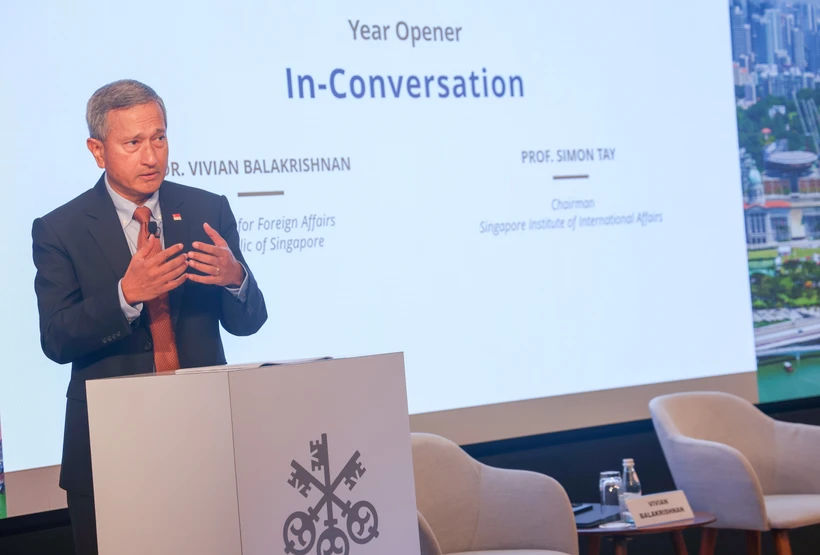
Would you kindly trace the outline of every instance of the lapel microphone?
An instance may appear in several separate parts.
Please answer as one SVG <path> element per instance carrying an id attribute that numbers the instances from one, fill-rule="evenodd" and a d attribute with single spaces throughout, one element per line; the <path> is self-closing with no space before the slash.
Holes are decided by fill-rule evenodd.
<path id="1" fill-rule="evenodd" d="M 149 221 L 148 224 L 148 230 L 149 234 L 154 235 L 158 239 L 160 235 L 157 223 L 154 221 Z"/>

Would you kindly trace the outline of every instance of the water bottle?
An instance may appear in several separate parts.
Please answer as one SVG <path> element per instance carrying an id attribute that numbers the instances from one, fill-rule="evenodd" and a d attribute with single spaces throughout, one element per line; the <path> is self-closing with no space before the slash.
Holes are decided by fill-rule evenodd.
<path id="1" fill-rule="evenodd" d="M 640 482 L 635 467 L 634 459 L 628 458 L 623 460 L 623 489 L 619 499 L 622 518 L 626 523 L 634 524 L 634 520 L 626 507 L 626 500 L 630 498 L 641 496 L 642 492 Z"/>

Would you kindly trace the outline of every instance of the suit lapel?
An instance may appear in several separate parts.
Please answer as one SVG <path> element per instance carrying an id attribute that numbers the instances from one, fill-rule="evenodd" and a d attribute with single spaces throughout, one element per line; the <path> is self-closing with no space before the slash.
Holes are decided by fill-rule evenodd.
<path id="1" fill-rule="evenodd" d="M 184 245 L 183 252 L 187 252 L 191 249 L 190 240 L 190 221 L 183 219 L 175 220 L 173 214 L 181 214 L 181 209 L 184 199 L 178 186 L 174 183 L 164 182 L 160 188 L 159 193 L 160 210 L 162 215 L 162 225 L 164 237 L 164 243 L 166 248 L 179 243 Z M 175 328 L 179 315 L 185 286 L 185 283 L 169 293 L 169 300 L 172 322 Z"/>
<path id="2" fill-rule="evenodd" d="M 130 263 L 131 253 L 115 209 L 114 204 L 105 186 L 104 178 L 102 176 L 94 188 L 94 193 L 91 197 L 92 200 L 86 211 L 88 218 L 87 227 L 97 243 L 117 276 L 121 278 L 125 273 Z"/>

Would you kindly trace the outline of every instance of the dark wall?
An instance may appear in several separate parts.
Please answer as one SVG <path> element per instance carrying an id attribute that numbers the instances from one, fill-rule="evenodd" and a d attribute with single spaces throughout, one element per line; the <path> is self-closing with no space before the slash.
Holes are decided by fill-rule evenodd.
<path id="1" fill-rule="evenodd" d="M 640 421 L 609 426 L 564 432 L 511 440 L 466 446 L 469 453 L 486 464 L 500 467 L 530 470 L 547 474 L 558 480 L 565 488 L 573 501 L 594 501 L 598 498 L 597 479 L 601 470 L 620 470 L 622 458 L 634 458 L 644 492 L 649 493 L 674 489 L 673 482 L 650 421 Z M 0 521 L 0 555 L 43 553 L 58 555 L 71 555 L 73 551 L 67 511 L 55 511 Z M 820 425 L 820 397 L 807 400 L 775 404 L 762 407 L 764 411 L 781 420 Z M 630 555 L 660 555 L 673 553 L 671 542 L 667 536 L 644 536 L 634 540 L 629 547 Z M 794 555 L 820 553 L 820 526 L 796 530 L 791 536 Z M 741 531 L 720 531 L 718 538 L 717 553 L 735 554 L 745 552 L 745 536 Z M 690 553 L 698 553 L 699 531 L 686 532 L 686 539 Z M 764 553 L 774 554 L 771 537 L 764 534 Z M 611 544 L 602 545 L 602 555 L 614 553 Z M 582 543 L 582 554 L 586 546 Z"/>

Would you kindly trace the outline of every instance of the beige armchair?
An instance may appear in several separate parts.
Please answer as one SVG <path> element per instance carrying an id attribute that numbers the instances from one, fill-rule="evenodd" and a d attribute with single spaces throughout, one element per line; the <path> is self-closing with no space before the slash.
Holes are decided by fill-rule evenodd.
<path id="1" fill-rule="evenodd" d="M 554 479 L 538 473 L 493 468 L 474 460 L 455 444 L 439 436 L 424 434 L 412 434 L 413 457 L 417 502 L 420 518 L 420 536 L 425 544 L 425 518 L 435 547 L 428 553 L 450 555 L 578 555 L 578 541 L 574 516 L 566 491 Z"/>
<path id="2" fill-rule="evenodd" d="M 717 521 L 704 537 L 705 543 L 714 545 L 717 528 L 748 530 L 749 553 L 760 553 L 761 532 L 772 530 L 778 555 L 789 555 L 791 551 L 787 530 L 820 523 L 820 427 L 781 422 L 768 417 L 749 402 L 729 394 L 712 392 L 667 395 L 653 399 L 649 406 L 655 428 L 677 487 L 683 490 L 694 510 L 707 511 L 717 515 Z"/>

